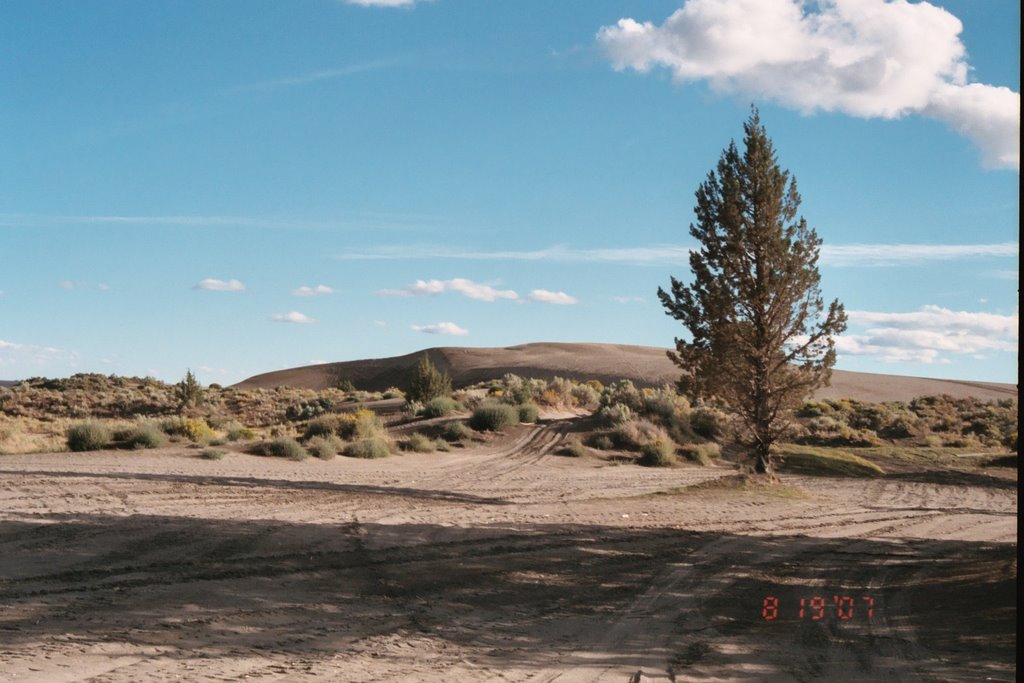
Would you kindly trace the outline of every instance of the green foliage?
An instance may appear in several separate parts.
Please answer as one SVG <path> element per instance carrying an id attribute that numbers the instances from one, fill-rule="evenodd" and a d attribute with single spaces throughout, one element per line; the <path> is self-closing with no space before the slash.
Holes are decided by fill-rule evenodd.
<path id="1" fill-rule="evenodd" d="M 427 418 L 434 418 L 443 417 L 452 413 L 460 408 L 459 404 L 451 398 L 446 396 L 438 396 L 426 402 L 423 407 L 418 413 Z"/>
<path id="2" fill-rule="evenodd" d="M 675 449 L 674 444 L 666 440 L 656 440 L 644 444 L 641 448 L 641 455 L 637 462 L 641 465 L 652 467 L 665 467 L 670 466 L 676 463 Z"/>
<path id="3" fill-rule="evenodd" d="M 484 403 L 475 409 L 469 421 L 469 426 L 478 431 L 500 431 L 519 422 L 519 411 L 516 407 L 506 404 Z"/>
<path id="4" fill-rule="evenodd" d="M 558 454 L 570 457 L 584 457 L 590 455 L 590 450 L 582 443 L 578 437 L 570 437 L 566 442 L 564 446 L 558 450 Z"/>
<path id="5" fill-rule="evenodd" d="M 334 434 L 328 434 L 326 435 L 318 435 L 308 439 L 305 445 L 309 453 L 318 459 L 327 460 L 333 459 L 341 450 L 344 446 L 344 442 L 339 437 Z"/>
<path id="6" fill-rule="evenodd" d="M 612 450 L 616 445 L 608 434 L 594 433 L 587 439 L 590 446 L 599 450 Z"/>
<path id="7" fill-rule="evenodd" d="M 268 442 L 264 442 L 254 445 L 251 451 L 253 454 L 274 457 L 283 457 L 292 460 L 300 461 L 309 457 L 309 454 L 301 444 L 293 438 L 289 437 L 281 437 Z"/>
<path id="8" fill-rule="evenodd" d="M 443 396 L 450 396 L 452 390 L 451 381 L 447 374 L 441 374 L 431 362 L 428 356 L 425 354 L 414 370 L 410 383 L 410 387 L 406 395 L 407 400 L 425 403 L 435 398 Z"/>
<path id="9" fill-rule="evenodd" d="M 807 446 L 799 446 L 787 444 L 780 447 L 779 454 L 786 465 L 787 469 L 791 468 L 803 471 L 830 475 L 861 476 L 871 477 L 885 475 L 884 470 L 877 465 L 857 455 L 832 448 L 826 449 Z"/>
<path id="10" fill-rule="evenodd" d="M 405 393 L 401 390 L 395 387 L 388 387 L 382 394 L 382 398 L 387 399 L 394 399 L 405 398 Z"/>
<path id="11" fill-rule="evenodd" d="M 708 466 L 712 464 L 715 459 L 719 458 L 721 454 L 721 447 L 715 442 L 701 444 L 690 444 L 682 446 L 681 450 L 684 456 L 690 460 L 704 466 Z"/>
<path id="12" fill-rule="evenodd" d="M 338 416 L 332 414 L 330 415 L 323 415 L 312 420 L 308 423 L 304 432 L 304 439 L 310 439 L 318 436 L 323 437 L 338 434 L 341 427 L 341 421 Z"/>
<path id="13" fill-rule="evenodd" d="M 835 357 L 833 337 L 846 330 L 846 313 L 837 299 L 826 308 L 820 292 L 817 263 L 821 240 L 798 213 L 801 200 L 791 175 L 778 166 L 773 145 L 755 109 L 744 126 L 744 152 L 732 142 L 723 152 L 717 166 L 696 191 L 696 220 L 689 232 L 701 247 L 691 252 L 692 285 L 673 278 L 668 292 L 659 288 L 658 295 L 668 315 L 682 322 L 692 340 L 678 339 L 671 359 L 685 371 L 678 383 L 682 392 L 693 398 L 714 397 L 724 402 L 744 423 L 743 438 L 756 454 L 758 471 L 772 471 L 772 445 L 789 431 L 788 413 L 817 387 L 827 383 Z"/>
<path id="14" fill-rule="evenodd" d="M 518 418 L 521 423 L 536 423 L 539 417 L 539 410 L 537 405 L 532 403 L 520 404 L 518 408 Z"/>
<path id="15" fill-rule="evenodd" d="M 469 438 L 471 434 L 470 430 L 463 421 L 452 421 L 446 425 L 441 435 L 443 439 L 449 442 L 457 442 Z"/>
<path id="16" fill-rule="evenodd" d="M 402 450 L 420 453 L 429 453 L 437 450 L 437 445 L 435 441 L 429 437 L 421 433 L 415 432 L 401 442 L 399 446 Z"/>
<path id="17" fill-rule="evenodd" d="M 205 393 L 200 383 L 190 369 L 188 369 L 185 376 L 176 386 L 175 391 L 175 397 L 178 403 L 179 410 L 191 407 L 195 408 L 202 405 Z"/>
<path id="18" fill-rule="evenodd" d="M 86 421 L 71 426 L 67 431 L 66 438 L 68 447 L 71 451 L 80 452 L 104 449 L 110 445 L 111 439 L 111 432 L 105 425 L 92 421 Z"/>
<path id="19" fill-rule="evenodd" d="M 347 445 L 344 450 L 343 454 L 350 457 L 363 458 L 381 458 L 389 456 L 391 452 L 390 445 L 384 438 L 378 437 L 370 437 L 372 438 L 361 439 Z"/>
<path id="20" fill-rule="evenodd" d="M 693 432 L 698 435 L 706 439 L 714 439 L 719 438 L 724 434 L 727 421 L 727 417 L 723 412 L 708 406 L 701 406 L 694 409 L 690 414 L 690 425 Z"/>
<path id="21" fill-rule="evenodd" d="M 333 406 L 333 402 L 329 399 L 325 397 L 319 397 L 315 399 L 298 403 L 287 407 L 285 413 L 286 420 L 295 421 L 300 421 L 309 420 L 328 412 L 332 410 Z"/>
<path id="22" fill-rule="evenodd" d="M 118 439 L 128 448 L 137 449 L 153 449 L 163 447 L 167 442 L 167 437 L 155 424 L 149 423 L 140 423 L 123 433 L 118 435 Z"/>
<path id="23" fill-rule="evenodd" d="M 347 413 L 338 416 L 338 435 L 346 439 L 364 439 L 383 436 L 385 432 L 384 427 L 378 415 L 374 412 L 367 409 L 360 409 L 352 413 Z"/>
<path id="24" fill-rule="evenodd" d="M 227 451 L 219 449 L 207 448 L 200 453 L 200 458 L 208 460 L 222 460 L 227 453 Z"/>

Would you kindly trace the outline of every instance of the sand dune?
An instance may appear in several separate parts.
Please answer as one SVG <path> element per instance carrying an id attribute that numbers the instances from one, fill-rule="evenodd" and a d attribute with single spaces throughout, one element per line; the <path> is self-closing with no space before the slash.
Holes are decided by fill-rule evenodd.
<path id="1" fill-rule="evenodd" d="M 439 369 L 449 373 L 456 388 L 499 377 L 509 372 L 524 376 L 548 379 L 557 376 L 579 379 L 597 379 L 605 383 L 626 377 L 641 386 L 654 386 L 676 381 L 679 371 L 666 356 L 663 348 L 628 345 L 568 343 L 534 343 L 502 348 L 472 348 L 438 347 L 390 358 L 360 360 L 308 366 L 256 375 L 235 385 L 240 388 L 271 388 L 284 385 L 302 388 L 321 389 L 331 386 L 340 378 L 348 379 L 362 390 L 379 391 L 391 386 L 405 388 L 411 371 L 425 353 Z M 818 398 L 845 397 L 868 401 L 906 401 L 918 396 L 946 394 L 957 398 L 974 397 L 985 400 L 1017 398 L 1017 385 L 936 379 L 865 373 L 835 370 L 831 385 L 816 392 Z"/>

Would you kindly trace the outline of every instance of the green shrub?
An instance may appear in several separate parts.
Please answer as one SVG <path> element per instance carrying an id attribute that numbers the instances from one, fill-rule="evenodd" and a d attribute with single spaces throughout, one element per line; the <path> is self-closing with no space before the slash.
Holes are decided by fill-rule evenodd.
<path id="1" fill-rule="evenodd" d="M 539 416 L 538 406 L 532 403 L 526 403 L 519 406 L 518 413 L 518 418 L 520 422 L 527 423 L 536 423 Z"/>
<path id="2" fill-rule="evenodd" d="M 612 450 L 615 446 L 613 441 L 609 435 L 601 433 L 594 433 L 587 439 L 590 446 L 599 450 Z"/>
<path id="3" fill-rule="evenodd" d="M 387 457 L 391 452 L 390 447 L 387 441 L 380 437 L 371 437 L 348 444 L 344 449 L 343 454 L 350 457 L 365 458 L 380 458 Z"/>
<path id="4" fill-rule="evenodd" d="M 483 404 L 475 409 L 469 421 L 469 426 L 478 431 L 499 431 L 515 424 L 519 421 L 519 411 L 516 407 L 505 404 L 492 404 Z"/>
<path id="5" fill-rule="evenodd" d="M 105 426 L 97 422 L 87 421 L 71 426 L 68 430 L 66 435 L 68 448 L 72 451 L 79 452 L 104 449 L 111 443 L 111 431 Z"/>
<path id="6" fill-rule="evenodd" d="M 657 440 L 646 443 L 641 446 L 641 455 L 638 460 L 638 464 L 651 467 L 664 467 L 673 465 L 676 461 L 675 450 L 674 446 L 671 442 L 664 440 Z"/>
<path id="7" fill-rule="evenodd" d="M 419 412 L 420 415 L 427 418 L 436 418 L 443 417 L 459 409 L 458 403 L 451 398 L 446 396 L 439 396 L 427 401 Z"/>
<path id="8" fill-rule="evenodd" d="M 304 438 L 309 439 L 316 437 L 324 437 L 338 434 L 341 425 L 339 418 L 335 415 L 325 415 L 315 418 L 308 423 L 304 432 Z"/>
<path id="9" fill-rule="evenodd" d="M 315 436 L 309 439 L 306 444 L 306 448 L 310 454 L 317 458 L 324 460 L 329 460 L 334 458 L 344 446 L 342 440 L 334 434 L 330 434 L 326 436 Z"/>
<path id="10" fill-rule="evenodd" d="M 694 433 L 706 439 L 715 439 L 723 434 L 725 427 L 725 414 L 713 408 L 702 406 L 693 410 L 690 415 L 690 425 Z"/>
<path id="11" fill-rule="evenodd" d="M 213 460 L 221 460 L 228 452 L 220 449 L 206 448 L 200 454 L 201 459 Z"/>
<path id="12" fill-rule="evenodd" d="M 559 454 L 571 457 L 584 457 L 589 455 L 590 453 L 589 449 L 576 437 L 572 437 L 566 441 L 566 443 L 558 452 Z"/>
<path id="13" fill-rule="evenodd" d="M 703 444 L 689 444 L 682 447 L 681 449 L 684 455 L 690 460 L 704 466 L 710 466 L 721 454 L 721 447 L 716 443 L 711 442 Z"/>
<path id="14" fill-rule="evenodd" d="M 423 434 L 417 432 L 412 434 L 400 443 L 401 450 L 421 453 L 428 453 L 436 451 L 436 444 L 432 439 Z"/>
<path id="15" fill-rule="evenodd" d="M 167 437 L 155 424 L 140 424 L 130 429 L 123 436 L 122 440 L 126 448 L 139 449 L 153 449 L 163 447 L 167 442 Z"/>
<path id="16" fill-rule="evenodd" d="M 571 391 L 572 398 L 579 407 L 586 409 L 592 409 L 596 407 L 600 398 L 600 393 L 591 386 L 586 384 L 580 384 L 574 386 Z"/>
<path id="17" fill-rule="evenodd" d="M 293 460 L 303 460 L 310 456 L 305 449 L 294 438 L 288 437 L 280 437 L 272 441 L 256 444 L 252 449 L 253 454 L 275 457 L 284 457 Z"/>
<path id="18" fill-rule="evenodd" d="M 457 442 L 469 438 L 471 432 L 464 422 L 460 421 L 455 421 L 447 423 L 441 435 L 443 439 L 449 442 Z"/>
<path id="19" fill-rule="evenodd" d="M 410 387 L 406 394 L 407 398 L 412 401 L 426 402 L 434 398 L 451 395 L 452 390 L 451 381 L 447 374 L 441 374 L 431 362 L 428 355 L 424 356 L 414 370 L 410 383 Z"/>
<path id="20" fill-rule="evenodd" d="M 670 443 L 671 439 L 664 428 L 646 419 L 632 420 L 617 425 L 610 433 L 611 439 L 616 447 L 628 450 L 636 450 L 648 443 L 659 441 Z"/>
<path id="21" fill-rule="evenodd" d="M 248 428 L 241 426 L 229 428 L 226 433 L 226 438 L 229 442 L 233 442 L 241 440 L 250 440 L 256 437 L 256 435 L 254 431 Z"/>
<path id="22" fill-rule="evenodd" d="M 339 416 L 339 424 L 338 435 L 347 439 L 366 439 L 384 436 L 384 427 L 378 415 L 373 411 L 366 409 L 360 409 L 352 413 L 348 413 Z"/>

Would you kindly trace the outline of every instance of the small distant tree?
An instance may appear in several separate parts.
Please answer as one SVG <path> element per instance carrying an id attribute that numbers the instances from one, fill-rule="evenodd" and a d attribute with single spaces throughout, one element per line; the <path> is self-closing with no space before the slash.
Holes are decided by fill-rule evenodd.
<path id="1" fill-rule="evenodd" d="M 186 373 L 185 377 L 175 386 L 175 396 L 180 411 L 181 410 L 191 407 L 197 407 L 201 405 L 203 401 L 205 393 L 194 373 L 189 369 Z"/>
<path id="2" fill-rule="evenodd" d="M 846 329 L 846 313 L 837 299 L 825 308 L 819 287 L 820 277 L 817 265 L 821 240 L 798 214 L 800 200 L 795 181 L 777 162 L 774 148 L 755 108 L 744 126 L 744 150 L 742 155 L 733 141 L 723 152 L 716 169 L 711 171 L 696 192 L 696 224 L 690 224 L 690 233 L 700 244 L 689 256 L 694 281 L 688 286 L 672 277 L 670 291 L 657 290 L 667 314 L 683 323 L 692 340 L 676 339 L 676 350 L 668 356 L 685 371 L 679 382 L 679 389 L 693 398 L 716 398 L 725 403 L 746 428 L 738 440 L 753 449 L 757 472 L 772 472 L 771 446 L 789 430 L 791 413 L 816 387 L 827 385 L 835 358 L 833 337 Z"/>
<path id="3" fill-rule="evenodd" d="M 431 362 L 428 355 L 424 355 L 414 370 L 409 390 L 405 396 L 410 403 L 415 401 L 423 403 L 435 398 L 450 395 L 452 391 L 451 381 L 447 373 L 441 373 Z"/>

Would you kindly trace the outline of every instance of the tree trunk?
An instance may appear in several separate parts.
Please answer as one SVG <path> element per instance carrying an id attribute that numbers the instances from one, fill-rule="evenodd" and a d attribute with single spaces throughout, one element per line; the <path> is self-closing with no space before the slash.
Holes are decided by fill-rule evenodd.
<path id="1" fill-rule="evenodd" d="M 763 447 L 759 444 L 757 448 L 755 463 L 755 472 L 762 474 L 773 474 L 773 470 L 769 448 Z"/>

